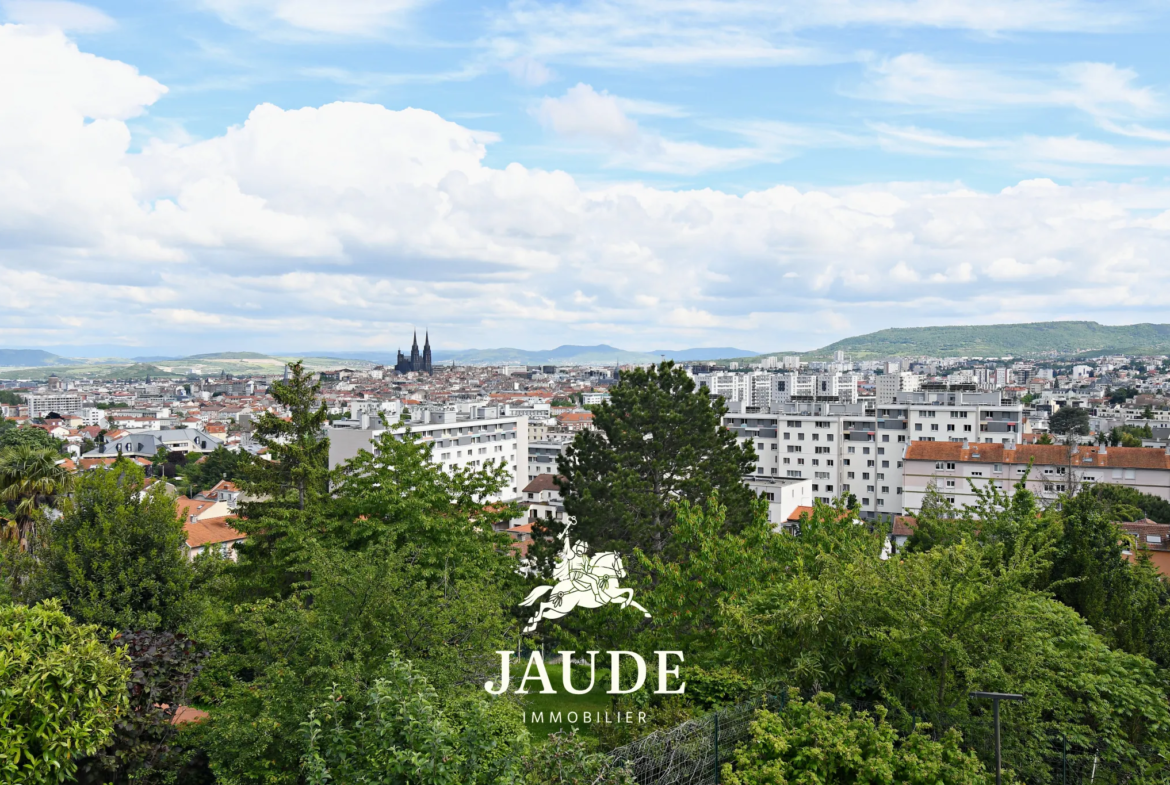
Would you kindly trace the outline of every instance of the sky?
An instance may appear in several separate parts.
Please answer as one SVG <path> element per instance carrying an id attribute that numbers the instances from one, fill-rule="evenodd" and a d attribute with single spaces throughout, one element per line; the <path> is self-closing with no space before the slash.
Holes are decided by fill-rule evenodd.
<path id="1" fill-rule="evenodd" d="M 124 346 L 127 353 L 407 349 L 412 330 L 428 330 L 438 350 L 606 343 L 630 349 L 732 346 L 758 351 L 804 350 L 886 327 L 1089 319 L 1111 324 L 1170 321 L 1170 60 L 1165 55 L 1170 3 L 1066 0 L 577 0 L 570 2 L 424 0 L 233 0 L 74 3 L 63 0 L 0 0 L 0 348 Z"/>

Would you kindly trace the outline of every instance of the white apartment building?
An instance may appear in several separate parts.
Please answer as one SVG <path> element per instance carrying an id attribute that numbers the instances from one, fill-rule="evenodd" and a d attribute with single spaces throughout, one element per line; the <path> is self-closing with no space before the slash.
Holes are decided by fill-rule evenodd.
<path id="1" fill-rule="evenodd" d="M 42 418 L 51 413 L 70 414 L 82 411 L 82 399 L 80 395 L 74 393 L 58 392 L 44 394 L 31 394 L 27 396 L 27 401 L 30 418 Z"/>
<path id="2" fill-rule="evenodd" d="M 779 373 L 762 371 L 736 373 L 718 372 L 706 374 L 697 374 L 695 378 L 698 384 L 707 387 L 711 394 L 721 396 L 726 401 L 736 401 L 748 406 L 763 408 L 788 402 L 795 399 L 827 402 L 856 403 L 858 399 L 858 387 L 859 375 L 853 373 L 832 372 L 816 374 Z"/>
<path id="3" fill-rule="evenodd" d="M 919 390 L 922 379 L 921 375 L 899 371 L 876 376 L 875 381 L 876 398 L 879 405 L 892 402 L 896 394 L 900 392 L 909 392 Z"/>
<path id="4" fill-rule="evenodd" d="M 1027 476 L 1025 487 L 1043 501 L 1051 501 L 1061 494 L 1097 482 L 1125 485 L 1170 501 L 1170 457 L 1164 449 L 1135 447 L 1130 448 L 1077 445 L 1028 445 L 964 442 L 913 442 L 905 456 L 905 509 L 911 513 L 921 508 L 923 499 L 931 483 L 951 502 L 959 507 L 977 502 L 973 486 L 993 485 L 1009 496 L 1014 493 L 1015 485 Z"/>
<path id="5" fill-rule="evenodd" d="M 894 402 L 869 408 L 863 403 L 836 403 L 801 400 L 773 406 L 766 410 L 731 403 L 723 423 L 742 441 L 752 441 L 758 459 L 753 478 L 772 477 L 812 481 L 812 497 L 825 502 L 850 493 L 858 499 L 862 517 L 869 518 L 901 514 L 905 509 L 903 472 L 905 451 L 911 440 L 942 441 L 977 441 L 1018 444 L 1021 438 L 1022 404 L 1003 404 L 998 394 L 943 390 L 896 393 Z"/>
<path id="6" fill-rule="evenodd" d="M 542 475 L 556 475 L 559 456 L 563 454 L 570 444 L 570 440 L 542 440 L 528 442 L 527 467 L 527 478 L 529 483 Z"/>
<path id="7" fill-rule="evenodd" d="M 360 450 L 371 450 L 373 441 L 388 430 L 397 436 L 404 434 L 407 429 L 418 436 L 423 443 L 432 445 L 432 460 L 448 472 L 458 468 L 480 469 L 489 461 L 502 462 L 508 471 L 508 481 L 496 500 L 515 499 L 527 483 L 525 467 L 528 463 L 528 425 L 526 416 L 500 415 L 496 406 L 461 412 L 452 408 L 430 409 L 415 407 L 410 410 L 410 421 L 403 427 L 354 427 L 348 424 L 327 429 L 330 440 L 329 463 L 330 470 L 356 456 Z"/>

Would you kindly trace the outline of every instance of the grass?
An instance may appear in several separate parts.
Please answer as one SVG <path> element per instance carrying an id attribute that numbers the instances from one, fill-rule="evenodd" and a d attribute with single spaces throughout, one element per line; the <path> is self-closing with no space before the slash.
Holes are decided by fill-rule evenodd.
<path id="1" fill-rule="evenodd" d="M 593 726 L 584 724 L 581 717 L 584 712 L 604 714 L 611 707 L 611 696 L 607 695 L 609 672 L 599 667 L 592 691 L 584 695 L 573 695 L 566 692 L 563 685 L 563 673 L 561 664 L 548 664 L 546 667 L 552 687 L 558 692 L 554 695 L 539 695 L 540 684 L 529 681 L 527 686 L 530 692 L 523 701 L 527 727 L 535 741 L 542 741 L 558 730 L 568 731 L 573 726 L 584 735 L 595 735 Z M 573 668 L 574 686 L 580 690 L 587 682 L 587 668 L 583 664 Z M 543 712 L 545 721 L 537 723 L 527 720 L 532 712 Z M 561 713 L 561 722 L 555 723 L 548 721 L 549 711 Z M 576 712 L 578 721 L 571 727 L 566 718 L 569 712 Z M 512 676 L 517 680 L 524 674 L 522 670 Z"/>

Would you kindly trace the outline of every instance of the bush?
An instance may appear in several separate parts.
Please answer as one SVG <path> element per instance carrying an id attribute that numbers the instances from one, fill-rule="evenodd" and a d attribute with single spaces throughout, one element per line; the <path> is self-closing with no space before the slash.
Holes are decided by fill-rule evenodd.
<path id="1" fill-rule="evenodd" d="M 103 640 L 98 626 L 75 624 L 54 600 L 32 607 L 17 605 L 0 607 L 0 718 L 5 730 L 0 736 L 0 783 L 24 785 L 71 782 L 79 757 L 94 754 L 108 741 L 116 721 L 127 709 L 126 681 L 130 673 L 124 662 L 124 650 L 112 650 Z"/>
<path id="2" fill-rule="evenodd" d="M 723 781 L 728 785 L 773 785 L 796 782 L 812 785 L 852 782 L 895 785 L 981 785 L 988 782 L 987 773 L 974 754 L 962 751 L 960 734 L 953 729 L 944 734 L 941 741 L 933 741 L 917 729 L 903 740 L 886 721 L 886 709 L 879 706 L 873 715 L 834 707 L 836 696 L 821 692 L 810 702 L 801 701 L 796 691 L 791 692 L 786 706 L 778 713 L 763 711 L 751 725 L 751 739 L 736 750 L 732 763 L 723 766 Z"/>
<path id="3" fill-rule="evenodd" d="M 567 734 L 558 732 L 551 735 L 544 744 L 534 749 L 524 760 L 522 767 L 524 774 L 521 782 L 525 785 L 634 785 L 635 781 L 626 764 L 616 764 L 607 755 L 591 752 L 585 743 L 574 732 Z"/>

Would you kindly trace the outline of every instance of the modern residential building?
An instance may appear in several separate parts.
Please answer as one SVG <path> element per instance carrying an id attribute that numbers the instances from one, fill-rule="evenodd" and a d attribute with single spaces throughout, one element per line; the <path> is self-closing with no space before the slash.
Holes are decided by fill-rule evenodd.
<path id="1" fill-rule="evenodd" d="M 101 458 L 121 455 L 153 458 L 160 448 L 165 448 L 168 453 L 175 452 L 186 454 L 195 453 L 209 453 L 224 444 L 221 440 L 211 436 L 201 429 L 185 428 L 181 429 L 143 430 L 128 432 L 119 437 L 110 439 L 93 450 L 84 454 L 82 458 Z"/>
<path id="2" fill-rule="evenodd" d="M 53 392 L 46 394 L 33 394 L 26 396 L 28 408 L 28 416 L 33 419 L 47 417 L 50 413 L 65 414 L 80 413 L 83 407 L 82 397 L 76 393 L 62 392 Z"/>
<path id="3" fill-rule="evenodd" d="M 432 460 L 450 472 L 457 468 L 481 468 L 489 461 L 502 462 L 508 472 L 508 481 L 496 500 L 516 498 L 528 481 L 525 474 L 528 461 L 527 417 L 500 415 L 496 407 L 474 408 L 461 412 L 453 408 L 435 408 L 411 407 L 411 417 L 405 426 L 387 428 L 381 426 L 364 428 L 347 425 L 327 429 L 330 439 L 329 464 L 330 470 L 358 455 L 359 450 L 372 450 L 374 440 L 388 431 L 397 436 L 403 435 L 408 429 L 424 443 L 432 445 Z M 483 408 L 491 408 L 493 416 L 480 417 Z"/>
<path id="4" fill-rule="evenodd" d="M 1170 455 L 1163 449 L 1134 447 L 1129 448 L 1080 445 L 1027 445 L 968 442 L 916 442 L 907 449 L 904 468 L 905 510 L 915 511 L 921 508 L 923 498 L 931 484 L 954 505 L 962 506 L 976 502 L 975 487 L 994 486 L 1010 496 L 1018 483 L 1025 480 L 1025 487 L 1043 501 L 1049 501 L 1064 493 L 1070 493 L 1093 483 L 1102 482 L 1126 486 L 1170 501 Z"/>
<path id="5" fill-rule="evenodd" d="M 528 442 L 527 461 L 527 478 L 529 482 L 536 480 L 540 476 L 554 476 L 557 472 L 558 457 L 563 454 L 570 444 L 569 440 L 540 440 Z"/>
<path id="6" fill-rule="evenodd" d="M 918 391 L 922 379 L 920 375 L 907 372 L 898 372 L 882 374 L 875 377 L 876 403 L 880 405 L 893 402 L 895 395 L 900 392 Z"/>

